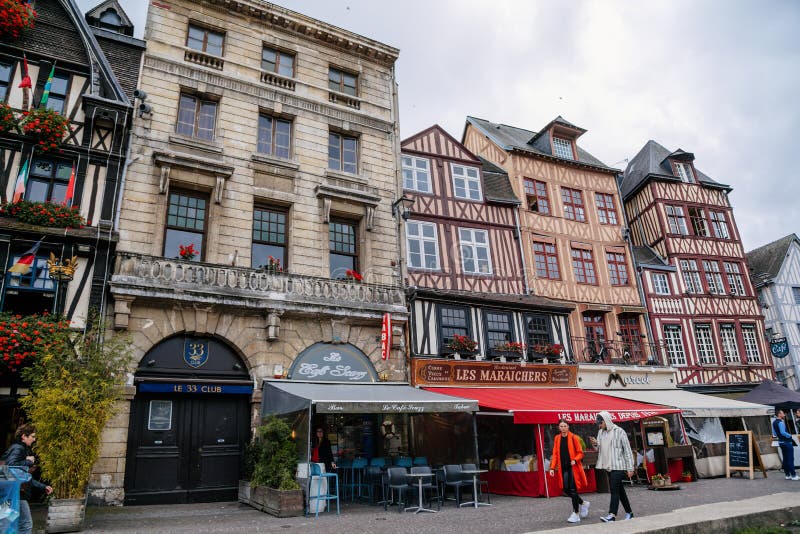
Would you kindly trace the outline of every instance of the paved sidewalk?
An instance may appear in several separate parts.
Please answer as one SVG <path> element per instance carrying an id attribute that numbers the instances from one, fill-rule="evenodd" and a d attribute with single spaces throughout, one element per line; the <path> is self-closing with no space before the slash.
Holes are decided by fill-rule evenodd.
<path id="1" fill-rule="evenodd" d="M 275 518 L 238 503 L 224 503 L 122 507 L 90 507 L 87 512 L 85 533 L 226 533 L 313 532 L 317 534 L 364 533 L 399 534 L 456 532 L 460 534 L 482 534 L 492 532 L 515 534 L 552 529 L 576 528 L 583 532 L 604 529 L 598 518 L 608 510 L 609 494 L 586 494 L 585 498 L 592 503 L 589 517 L 577 526 L 565 522 L 571 510 L 569 500 L 562 497 L 549 499 L 493 496 L 491 507 L 457 509 L 451 501 L 439 513 L 414 515 L 397 512 L 397 507 L 385 513 L 382 507 L 345 503 L 340 516 L 325 514 L 317 518 Z M 800 482 L 785 481 L 780 472 L 770 471 L 768 479 L 708 479 L 682 485 L 681 491 L 657 492 L 647 490 L 645 486 L 628 487 L 628 493 L 637 517 L 631 524 L 648 525 L 648 517 L 705 504 L 730 502 L 787 492 L 789 499 L 800 503 Z M 686 516 L 701 519 L 707 514 L 700 511 Z M 726 505 L 734 511 L 745 505 Z M 660 518 L 653 517 L 651 526 L 655 527 Z"/>

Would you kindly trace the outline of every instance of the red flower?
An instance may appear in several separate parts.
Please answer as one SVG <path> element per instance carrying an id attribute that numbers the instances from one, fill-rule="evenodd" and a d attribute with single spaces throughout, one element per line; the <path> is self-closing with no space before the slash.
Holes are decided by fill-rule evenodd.
<path id="1" fill-rule="evenodd" d="M 351 280 L 359 281 L 360 283 L 363 279 L 363 276 L 359 273 L 357 271 L 348 269 L 345 273 L 345 278 Z"/>

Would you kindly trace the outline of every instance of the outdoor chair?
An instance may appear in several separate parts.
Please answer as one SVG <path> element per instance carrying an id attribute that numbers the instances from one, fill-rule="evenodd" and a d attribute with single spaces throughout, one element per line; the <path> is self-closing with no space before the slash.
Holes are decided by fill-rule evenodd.
<path id="1" fill-rule="evenodd" d="M 410 457 L 406 457 L 400 456 L 402 457 L 397 458 L 395 462 L 395 466 L 400 467 L 408 468 L 412 467 L 412 458 Z"/>
<path id="2" fill-rule="evenodd" d="M 408 484 L 407 471 L 405 467 L 391 467 L 387 469 L 387 484 L 390 494 L 389 501 L 394 502 L 394 491 L 397 490 L 398 494 L 397 502 L 398 506 L 398 512 L 402 511 L 403 498 L 405 493 L 409 491 L 410 487 Z M 388 502 L 384 501 L 384 508 L 386 511 Z"/>
<path id="3" fill-rule="evenodd" d="M 386 465 L 386 459 L 382 457 L 376 457 L 371 459 L 369 465 L 371 466 L 375 466 L 382 467 Z"/>
<path id="4" fill-rule="evenodd" d="M 455 499 L 457 506 L 460 506 L 461 502 L 461 492 L 464 487 L 472 488 L 471 480 L 468 485 L 463 477 L 461 465 L 455 464 L 444 465 L 444 478 L 445 490 L 449 487 L 453 488 Z"/>
<path id="5" fill-rule="evenodd" d="M 430 495 L 432 489 L 435 492 L 438 509 L 441 509 L 441 505 L 442 499 L 439 490 L 439 486 L 436 482 L 435 477 L 431 477 L 427 479 L 423 479 L 422 487 L 423 491 L 423 495 L 427 494 L 429 503 L 431 502 Z M 430 466 L 413 466 L 410 471 L 412 473 L 432 473 Z M 419 484 L 416 480 L 412 479 L 409 482 L 410 490 L 413 494 L 419 491 Z"/>
<path id="6" fill-rule="evenodd" d="M 491 503 L 490 495 L 489 484 L 488 480 L 478 478 L 478 486 L 481 493 L 483 492 L 483 487 L 486 487 L 487 502 Z M 476 470 L 477 468 L 475 464 L 461 464 L 462 470 Z M 472 475 L 464 475 L 464 480 L 472 487 Z"/>
<path id="7" fill-rule="evenodd" d="M 380 486 L 382 499 L 384 502 L 386 498 L 386 494 L 384 482 L 384 472 L 381 466 L 373 465 L 369 465 L 364 468 L 363 478 L 363 482 L 367 489 L 370 504 L 375 504 L 375 488 Z"/>
<path id="8" fill-rule="evenodd" d="M 318 464 L 311 462 L 309 465 L 309 474 L 307 490 L 308 500 L 308 506 L 306 510 L 306 517 L 311 513 L 312 500 L 316 506 L 315 517 L 318 517 L 320 500 L 328 502 L 335 500 L 337 507 L 337 515 L 340 514 L 338 474 L 334 473 L 324 473 Z M 323 494 L 322 481 L 327 479 L 327 489 Z M 311 490 L 314 484 L 316 484 L 316 495 L 311 495 Z M 331 486 L 335 486 L 335 493 L 332 492 Z"/>
<path id="9" fill-rule="evenodd" d="M 413 459 L 413 466 L 424 466 L 428 465 L 428 462 L 426 457 L 422 456 L 418 456 Z"/>

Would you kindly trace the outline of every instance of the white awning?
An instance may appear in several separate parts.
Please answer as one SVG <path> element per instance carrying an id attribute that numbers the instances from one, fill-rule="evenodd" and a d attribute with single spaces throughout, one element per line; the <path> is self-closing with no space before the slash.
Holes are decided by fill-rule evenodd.
<path id="1" fill-rule="evenodd" d="M 671 389 L 667 390 L 632 390 L 594 391 L 605 395 L 648 403 L 680 408 L 684 417 L 734 417 L 771 415 L 775 412 L 772 407 L 713 396 L 700 394 L 679 389 Z"/>
<path id="2" fill-rule="evenodd" d="M 305 409 L 313 405 L 317 413 L 435 413 L 474 412 L 478 410 L 478 402 L 470 399 L 460 399 L 412 387 L 405 384 L 393 384 L 309 382 L 299 382 L 288 380 L 265 380 L 263 384 L 262 416 L 289 413 Z"/>

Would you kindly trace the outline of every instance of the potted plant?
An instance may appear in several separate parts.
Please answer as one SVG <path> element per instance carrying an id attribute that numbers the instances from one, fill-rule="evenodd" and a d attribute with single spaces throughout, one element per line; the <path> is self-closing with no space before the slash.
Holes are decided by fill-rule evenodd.
<path id="1" fill-rule="evenodd" d="M 55 111 L 44 107 L 39 107 L 22 113 L 22 117 L 20 123 L 23 133 L 33 138 L 36 143 L 36 148 L 44 152 L 56 149 L 60 144 L 68 129 L 68 119 Z"/>
<path id="2" fill-rule="evenodd" d="M 363 276 L 359 273 L 357 271 L 348 269 L 345 273 L 344 279 L 353 282 L 362 282 L 363 280 Z"/>
<path id="3" fill-rule="evenodd" d="M 657 473 L 657 474 L 652 475 L 650 479 L 651 483 L 654 487 L 663 487 L 665 484 L 665 480 L 663 475 Z"/>
<path id="4" fill-rule="evenodd" d="M 693 480 L 693 474 L 692 472 L 688 470 L 684 470 L 682 474 L 682 481 L 687 482 L 692 482 Z"/>
<path id="5" fill-rule="evenodd" d="M 249 505 L 278 517 L 298 516 L 303 514 L 303 493 L 295 478 L 298 455 L 296 443 L 292 438 L 292 431 L 287 423 L 273 416 L 257 429 L 255 438 L 249 448 L 246 457 L 252 469 L 249 487 Z M 245 492 L 240 483 L 240 501 Z"/>
<path id="6" fill-rule="evenodd" d="M 262 269 L 269 273 L 283 273 L 284 269 L 281 263 L 280 259 L 276 258 L 272 256 L 268 256 L 268 261 L 267 265 L 261 266 Z"/>
<path id="7" fill-rule="evenodd" d="M 195 257 L 200 253 L 195 249 L 193 243 L 187 246 L 179 245 L 179 257 L 177 258 L 187 261 L 193 261 Z"/>
<path id="8" fill-rule="evenodd" d="M 514 342 L 508 341 L 504 343 L 496 345 L 493 350 L 493 354 L 500 357 L 501 361 L 506 361 L 507 358 L 518 359 L 523 357 L 527 346 L 521 342 Z"/>
<path id="9" fill-rule="evenodd" d="M 0 0 L 0 39 L 4 41 L 11 39 L 18 39 L 22 31 L 33 27 L 37 14 L 30 3 L 23 0 Z"/>
<path id="10" fill-rule="evenodd" d="M 460 354 L 474 354 L 477 347 L 477 342 L 464 335 L 454 334 L 450 340 L 445 346 L 447 349 L 451 350 L 456 359 L 460 359 Z"/>
<path id="11" fill-rule="evenodd" d="M 106 423 L 114 413 L 130 363 L 130 343 L 122 335 L 104 340 L 105 329 L 102 322 L 95 320 L 85 332 L 73 333 L 64 328 L 49 335 L 45 348 L 35 362 L 22 373 L 31 386 L 29 395 L 21 399 L 22 405 L 37 430 L 37 454 L 43 477 L 54 490 L 48 507 L 47 532 L 74 532 L 82 528 L 89 481 L 93 466 L 99 455 L 101 434 Z"/>

